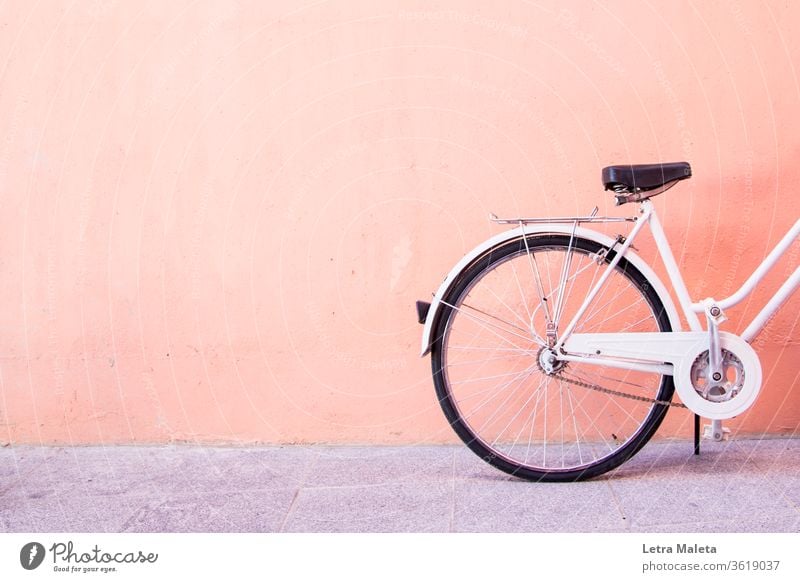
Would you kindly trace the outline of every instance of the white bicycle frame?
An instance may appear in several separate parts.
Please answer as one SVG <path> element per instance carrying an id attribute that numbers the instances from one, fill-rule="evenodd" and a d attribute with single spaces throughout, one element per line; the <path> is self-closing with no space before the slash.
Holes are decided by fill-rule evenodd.
<path id="1" fill-rule="evenodd" d="M 750 294 L 791 245 L 800 235 L 799 219 L 746 281 L 733 295 L 721 300 L 710 298 L 697 302 L 692 301 L 653 205 L 648 199 L 641 202 L 641 214 L 635 226 L 569 323 L 564 329 L 552 349 L 559 360 L 579 362 L 639 371 L 673 375 L 679 395 L 686 405 L 696 413 L 711 419 L 724 419 L 740 414 L 754 402 L 761 385 L 761 369 L 758 357 L 749 345 L 779 308 L 800 285 L 800 265 L 794 271 L 740 335 L 718 331 L 719 325 L 726 320 L 724 310 L 738 304 Z M 645 225 L 649 225 L 672 286 L 691 332 L 678 331 L 663 333 L 614 333 L 582 334 L 576 332 L 576 326 L 620 260 L 626 253 Z M 745 371 L 743 396 L 724 402 L 710 403 L 691 386 L 691 366 L 701 354 L 708 353 L 710 377 L 722 378 L 722 349 L 733 352 L 742 361 Z M 705 332 L 698 317 L 699 313 L 705 313 L 707 324 Z"/>
<path id="2" fill-rule="evenodd" d="M 799 219 L 734 295 L 721 300 L 709 299 L 693 302 L 651 201 L 641 200 L 640 216 L 633 219 L 588 216 L 546 219 L 492 219 L 499 223 L 517 224 L 518 228 L 498 235 L 476 247 L 453 268 L 433 297 L 425 322 L 421 356 L 430 350 L 433 325 L 445 294 L 471 262 L 498 244 L 538 233 L 559 233 L 574 237 L 588 238 L 614 250 L 616 254 L 563 331 L 558 332 L 557 311 L 553 321 L 546 315 L 555 340 L 550 348 L 558 360 L 576 362 L 673 376 L 677 390 L 683 402 L 695 413 L 710 419 L 730 418 L 746 410 L 755 400 L 761 385 L 761 369 L 758 357 L 749 344 L 765 326 L 771 317 L 800 285 L 800 265 L 794 271 L 740 335 L 719 331 L 719 325 L 726 319 L 724 311 L 745 299 L 758 285 L 800 234 Z M 575 329 L 623 256 L 632 263 L 653 286 L 662 300 L 673 331 L 656 333 L 581 333 Z M 701 354 L 707 353 L 709 376 L 722 373 L 722 350 L 734 353 L 746 371 L 742 395 L 724 402 L 711 402 L 693 389 L 691 377 L 692 365 Z M 679 305 L 690 330 L 684 332 L 678 312 L 666 288 L 648 265 L 633 252 L 628 251 L 645 225 L 649 225 Z M 627 238 L 614 240 L 595 231 L 577 226 L 586 222 L 636 221 Z M 568 269 L 569 253 L 567 253 L 556 304 L 560 305 L 566 287 L 565 274 Z M 705 314 L 707 324 L 705 331 L 698 316 L 701 312 Z"/>
<path id="3" fill-rule="evenodd" d="M 692 302 L 685 283 L 673 255 L 664 231 L 653 206 L 649 199 L 642 202 L 641 216 L 600 279 L 589 292 L 583 303 L 561 335 L 556 347 L 562 348 L 573 333 L 576 326 L 616 265 L 633 243 L 639 233 L 647 223 L 650 227 L 660 256 L 666 268 L 669 279 L 690 329 L 695 332 L 702 332 L 703 328 L 696 314 L 705 313 L 711 329 L 724 321 L 724 310 L 737 305 L 751 293 L 792 244 L 800 235 L 800 218 L 739 289 L 732 295 L 719 301 L 709 298 L 699 302 Z M 755 338 L 778 309 L 800 285 L 800 265 L 765 305 L 739 337 L 749 344 Z M 639 369 L 649 371 L 665 371 L 663 367 L 635 366 L 631 369 Z M 609 336 L 629 336 L 635 334 L 602 334 Z"/>

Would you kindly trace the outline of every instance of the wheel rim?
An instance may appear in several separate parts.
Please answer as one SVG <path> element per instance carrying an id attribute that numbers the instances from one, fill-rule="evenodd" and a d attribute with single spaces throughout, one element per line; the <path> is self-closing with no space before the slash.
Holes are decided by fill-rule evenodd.
<path id="1" fill-rule="evenodd" d="M 607 266 L 586 241 L 571 249 L 561 240 L 559 244 L 539 245 L 534 248 L 518 243 L 499 258 L 489 258 L 485 267 L 462 287 L 447 304 L 447 313 L 440 353 L 442 406 L 462 439 L 476 452 L 504 470 L 532 474 L 573 474 L 604 465 L 604 471 L 631 456 L 648 438 L 664 414 L 660 407 L 648 402 L 614 396 L 565 382 L 560 376 L 650 399 L 667 396 L 662 376 L 575 363 L 559 364 L 555 376 L 544 371 L 541 356 L 546 346 L 546 311 L 561 315 L 558 325 L 565 328 L 588 290 Z M 665 320 L 660 302 L 642 276 L 622 262 L 576 328 L 576 332 L 663 331 Z M 566 268 L 565 294 L 558 293 L 559 282 Z"/>

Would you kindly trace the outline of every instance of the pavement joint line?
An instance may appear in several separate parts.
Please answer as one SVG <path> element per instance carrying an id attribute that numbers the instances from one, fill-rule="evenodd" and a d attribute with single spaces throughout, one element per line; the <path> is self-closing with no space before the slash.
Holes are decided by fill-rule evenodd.
<path id="1" fill-rule="evenodd" d="M 277 532 L 284 533 L 290 519 L 293 515 L 297 502 L 302 490 L 305 486 L 308 479 L 312 472 L 319 462 L 319 456 L 314 456 L 307 464 L 305 470 L 298 481 L 296 490 L 290 502 L 283 520 Z"/>
<path id="2" fill-rule="evenodd" d="M 605 479 L 606 484 L 614 501 L 616 509 L 619 513 L 624 525 L 627 529 L 630 525 L 630 521 L 627 517 L 624 510 L 621 500 L 614 489 L 611 479 Z"/>
<path id="3" fill-rule="evenodd" d="M 293 513 L 296 506 L 296 502 L 299 497 L 302 489 L 298 487 L 293 496 L 290 502 L 283 520 L 282 521 L 278 530 L 281 534 L 286 532 L 286 527 Z"/>
<path id="4" fill-rule="evenodd" d="M 454 450 L 451 455 L 452 459 L 451 488 L 450 512 L 448 528 L 448 532 L 454 532 L 455 516 L 456 492 L 455 493 L 456 485 L 456 454 Z"/>

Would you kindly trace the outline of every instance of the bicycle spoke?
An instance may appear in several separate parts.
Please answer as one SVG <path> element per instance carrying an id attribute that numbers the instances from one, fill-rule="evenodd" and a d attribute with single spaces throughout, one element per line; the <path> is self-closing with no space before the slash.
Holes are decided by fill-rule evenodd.
<path id="1" fill-rule="evenodd" d="M 450 383 L 453 385 L 459 385 L 467 383 L 472 383 L 494 379 L 506 377 L 510 375 L 515 375 L 519 372 L 509 372 L 505 373 L 489 376 L 475 378 L 471 378 Z M 531 370 L 531 367 L 527 368 Z"/>
<path id="2" fill-rule="evenodd" d="M 513 378 L 499 387 L 492 386 L 480 392 L 481 394 L 489 391 L 493 391 L 495 395 L 518 380 L 524 380 L 532 373 L 533 369 L 520 372 L 517 377 Z M 470 411 L 469 415 L 464 418 L 468 418 L 482 409 L 494 396 L 490 396 L 479 404 L 476 408 Z M 466 399 L 462 397 L 462 401 Z"/>
<path id="3" fill-rule="evenodd" d="M 564 426 L 563 403 L 563 388 L 562 383 L 559 379 L 559 409 L 561 436 L 561 458 L 562 468 L 566 467 L 565 466 L 564 449 Z"/>
<path id="4" fill-rule="evenodd" d="M 532 393 L 528 397 L 524 404 L 519 408 L 516 414 L 515 414 L 498 434 L 498 436 L 493 440 L 491 444 L 494 445 L 499 440 L 500 436 L 504 433 L 517 417 L 521 414 L 524 409 L 525 405 L 527 405 L 534 396 L 538 394 L 542 384 L 541 382 L 538 388 Z"/>
<path id="5" fill-rule="evenodd" d="M 577 424 L 577 420 L 575 414 L 574 406 L 572 402 L 572 394 L 571 387 L 567 386 L 566 391 L 567 391 L 568 401 L 570 405 L 570 415 L 572 418 L 574 427 L 576 443 L 577 448 L 579 457 L 579 462 L 583 464 L 583 458 L 580 446 L 580 435 Z M 562 386 L 563 389 L 563 383 L 559 381 Z"/>
<path id="6" fill-rule="evenodd" d="M 506 397 L 501 403 L 501 406 L 507 402 L 518 390 L 524 386 L 524 383 L 533 371 L 532 369 L 528 374 L 516 381 L 517 385 Z M 490 421 L 500 412 L 501 408 L 499 406 L 492 415 L 478 428 L 478 432 L 480 432 L 485 428 L 487 423 Z M 483 403 L 478 409 L 471 411 L 470 416 L 474 415 L 474 414 L 493 398 L 492 396 L 488 401 Z"/>
<path id="7" fill-rule="evenodd" d="M 537 400 L 534 406 L 534 408 L 531 414 L 530 419 L 531 426 L 528 437 L 528 444 L 523 462 L 527 463 L 530 456 L 530 451 L 532 442 L 533 444 L 533 439 L 535 423 L 536 414 L 538 410 L 540 396 L 537 396 Z"/>
<path id="8" fill-rule="evenodd" d="M 626 306 L 621 309 L 615 313 L 607 317 L 603 320 L 592 327 L 591 329 L 597 329 L 601 325 L 607 322 L 612 320 L 617 317 L 624 312 L 644 301 L 644 298 L 641 298 L 634 303 Z M 585 323 L 588 323 L 588 319 Z"/>
<path id="9" fill-rule="evenodd" d="M 510 358 L 506 355 L 497 356 L 488 358 L 476 359 L 471 359 L 458 362 L 449 362 L 447 367 L 451 368 L 457 366 L 462 366 L 467 364 L 471 365 L 495 361 L 506 361 Z M 462 349 L 475 349 L 466 347 Z"/>
<path id="10" fill-rule="evenodd" d="M 618 333 L 624 332 L 634 328 L 647 321 L 653 319 L 652 316 L 645 316 L 645 317 L 633 323 L 629 324 L 622 328 L 621 329 Z"/>
<path id="11" fill-rule="evenodd" d="M 592 415 L 589 415 L 584 408 L 581 403 L 582 401 L 578 400 L 577 403 L 578 408 L 582 410 L 585 416 L 589 423 L 595 430 L 597 435 L 601 438 L 603 442 L 610 451 L 612 451 L 615 449 L 608 442 L 603 433 L 592 419 Z"/>
<path id="12" fill-rule="evenodd" d="M 547 441 L 548 443 L 547 434 L 547 422 L 548 416 L 547 412 L 548 406 L 547 389 L 550 385 L 551 377 L 547 375 L 545 382 L 544 406 L 543 423 L 543 435 L 542 462 L 544 466 L 547 466 Z"/>
<path id="13" fill-rule="evenodd" d="M 618 293 L 607 302 L 598 307 L 594 308 L 583 320 L 581 325 L 581 329 L 587 325 L 589 321 L 613 302 L 618 300 L 619 295 L 627 289 L 624 289 Z M 600 300 L 611 285 L 607 281 L 603 288 L 595 298 L 594 301 L 599 303 Z M 628 282 L 628 286 L 631 286 L 630 282 Z"/>
<path id="14" fill-rule="evenodd" d="M 536 394 L 537 397 L 533 409 L 522 424 L 513 441 L 509 448 L 509 451 L 513 451 L 517 445 L 522 434 L 529 422 L 531 422 L 531 432 L 528 441 L 528 448 L 525 459 L 527 460 L 532 439 L 532 432 L 533 426 L 532 421 L 535 414 L 538 403 L 541 396 L 541 391 L 537 389 Z M 533 396 L 533 393 L 526 402 L 526 406 Z M 521 406 L 520 411 L 521 412 L 523 408 Z"/>
<path id="15" fill-rule="evenodd" d="M 521 348 L 504 348 L 486 347 L 460 346 L 449 346 L 449 349 L 462 350 L 490 351 L 496 352 L 497 351 L 506 351 L 529 355 L 536 355 L 536 352 L 527 349 Z"/>
<path id="16" fill-rule="evenodd" d="M 502 298 L 497 295 L 491 287 L 487 287 L 487 291 L 492 294 L 494 298 L 514 316 L 525 326 L 525 331 L 529 333 L 533 331 L 529 326 L 531 322 L 527 322 L 508 305 Z"/>
<path id="17" fill-rule="evenodd" d="M 506 330 L 498 326 L 477 317 L 448 303 L 442 301 L 442 303 L 476 322 L 482 327 L 502 340 L 515 348 L 522 350 L 525 349 L 499 334 L 491 328 L 496 328 L 509 333 L 514 336 L 530 341 L 532 338 L 523 336 Z"/>
<path id="18" fill-rule="evenodd" d="M 532 315 L 526 295 L 524 291 L 517 272 L 516 268 L 512 263 L 511 267 L 515 282 L 521 298 L 526 313 L 528 317 L 528 319 L 532 321 Z"/>
<path id="19" fill-rule="evenodd" d="M 614 404 L 626 415 L 627 415 L 634 423 L 638 421 L 625 409 L 621 405 L 619 401 L 622 397 L 617 397 L 615 398 L 608 398 L 607 401 Z M 573 373 L 573 377 L 584 382 L 589 383 L 593 383 L 591 381 L 578 375 Z"/>
<path id="20" fill-rule="evenodd" d="M 524 335 L 515 334 L 525 339 L 529 339 L 530 329 L 525 328 L 521 328 L 518 326 L 501 318 L 486 312 L 466 303 L 462 303 L 462 307 L 468 308 L 475 312 L 480 313 L 507 325 L 508 326 L 523 332 Z M 499 326 L 495 326 L 499 329 L 504 329 Z"/>

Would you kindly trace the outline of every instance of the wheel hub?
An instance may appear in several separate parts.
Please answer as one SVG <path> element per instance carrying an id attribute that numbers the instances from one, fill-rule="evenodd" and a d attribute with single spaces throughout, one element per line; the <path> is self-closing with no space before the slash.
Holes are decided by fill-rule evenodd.
<path id="1" fill-rule="evenodd" d="M 537 361 L 539 369 L 547 375 L 551 375 L 555 374 L 564 368 L 567 362 L 558 359 L 554 350 L 550 347 L 544 346 L 539 351 L 537 355 Z"/>

